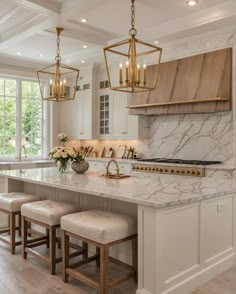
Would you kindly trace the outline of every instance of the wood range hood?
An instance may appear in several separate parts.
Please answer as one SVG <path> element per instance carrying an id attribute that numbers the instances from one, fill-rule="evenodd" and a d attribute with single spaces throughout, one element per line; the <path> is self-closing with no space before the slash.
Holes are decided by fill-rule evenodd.
<path id="1" fill-rule="evenodd" d="M 206 113 L 220 111 L 231 111 L 232 73 L 232 48 L 228 48 L 172 61 L 161 63 L 159 69 L 159 73 L 157 85 L 154 91 L 130 94 L 128 102 L 128 106 L 130 114 L 137 115 L 157 115 L 166 114 L 199 113 Z M 152 75 L 152 66 L 148 66 L 148 75 Z"/>

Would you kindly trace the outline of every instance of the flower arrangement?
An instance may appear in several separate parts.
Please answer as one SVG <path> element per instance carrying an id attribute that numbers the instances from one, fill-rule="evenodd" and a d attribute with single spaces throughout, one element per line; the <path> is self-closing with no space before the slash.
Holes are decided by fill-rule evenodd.
<path id="1" fill-rule="evenodd" d="M 68 137 L 66 133 L 59 133 L 57 136 L 58 140 L 63 143 L 62 144 L 63 146 L 66 144 L 64 143 L 68 141 Z"/>
<path id="2" fill-rule="evenodd" d="M 72 148 L 68 147 L 61 146 L 63 147 L 58 146 L 60 147 L 54 147 L 49 153 L 49 157 L 50 159 L 55 161 L 58 165 L 60 173 L 61 172 L 65 172 L 68 167 L 68 164 L 70 160 L 74 161 L 77 156 L 77 155 L 76 151 Z"/>

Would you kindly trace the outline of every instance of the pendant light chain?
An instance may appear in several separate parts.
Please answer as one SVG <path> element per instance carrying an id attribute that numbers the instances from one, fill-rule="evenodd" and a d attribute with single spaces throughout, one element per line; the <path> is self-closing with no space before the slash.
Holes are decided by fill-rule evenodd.
<path id="1" fill-rule="evenodd" d="M 56 55 L 55 59 L 57 63 L 61 61 L 60 52 L 60 31 L 57 31 L 57 52 L 56 50 L 57 55 Z"/>
<path id="2" fill-rule="evenodd" d="M 131 28 L 129 32 L 129 34 L 131 37 L 135 37 L 137 34 L 137 30 L 135 28 L 135 6 L 134 4 L 135 0 L 131 0 L 132 4 L 131 5 Z"/>

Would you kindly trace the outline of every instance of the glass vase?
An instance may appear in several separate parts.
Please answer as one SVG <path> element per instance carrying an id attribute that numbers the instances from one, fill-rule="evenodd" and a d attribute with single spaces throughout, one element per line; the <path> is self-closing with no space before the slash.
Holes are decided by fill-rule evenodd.
<path id="1" fill-rule="evenodd" d="M 66 161 L 58 161 L 57 163 L 58 169 L 60 173 L 65 173 L 68 168 L 68 162 Z"/>

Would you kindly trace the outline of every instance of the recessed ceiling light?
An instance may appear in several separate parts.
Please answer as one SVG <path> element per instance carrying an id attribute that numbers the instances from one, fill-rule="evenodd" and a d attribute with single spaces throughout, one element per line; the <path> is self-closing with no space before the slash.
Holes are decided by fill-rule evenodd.
<path id="1" fill-rule="evenodd" d="M 84 59 L 83 61 L 82 59 L 81 63 L 85 63 Z"/>
<path id="2" fill-rule="evenodd" d="M 155 44 L 159 44 L 159 41 L 155 40 L 154 42 Z"/>
<path id="3" fill-rule="evenodd" d="M 88 21 L 88 19 L 82 18 L 81 19 L 82 24 L 83 23 L 87 23 Z"/>
<path id="4" fill-rule="evenodd" d="M 186 2 L 189 6 L 196 6 L 194 5 L 198 4 L 199 1 L 197 0 L 190 0 Z"/>
<path id="5" fill-rule="evenodd" d="M 86 49 L 87 47 L 87 45 L 83 45 L 83 48 Z"/>
<path id="6" fill-rule="evenodd" d="M 22 55 L 22 52 L 17 52 L 17 55 Z"/>
<path id="7" fill-rule="evenodd" d="M 44 57 L 44 54 L 40 54 L 40 57 Z"/>

